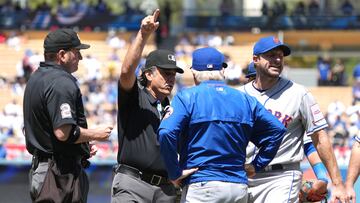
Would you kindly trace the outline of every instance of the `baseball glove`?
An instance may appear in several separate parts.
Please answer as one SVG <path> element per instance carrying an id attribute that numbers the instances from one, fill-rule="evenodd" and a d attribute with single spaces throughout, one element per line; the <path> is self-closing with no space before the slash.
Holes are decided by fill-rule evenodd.
<path id="1" fill-rule="evenodd" d="M 326 198 L 327 192 L 326 185 L 325 183 L 325 187 L 314 187 L 314 183 L 316 182 L 311 181 L 307 181 L 303 183 L 303 184 L 299 194 L 299 198 L 300 202 L 318 202 L 324 200 L 325 200 L 326 203 Z"/>

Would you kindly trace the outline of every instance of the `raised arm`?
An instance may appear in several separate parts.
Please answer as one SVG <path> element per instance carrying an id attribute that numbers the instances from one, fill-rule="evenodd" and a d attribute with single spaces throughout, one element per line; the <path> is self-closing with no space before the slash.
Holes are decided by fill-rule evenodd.
<path id="1" fill-rule="evenodd" d="M 119 84 L 122 89 L 126 91 L 131 89 L 135 83 L 136 77 L 135 72 L 136 68 L 139 63 L 144 48 L 147 41 L 149 37 L 159 26 L 159 22 L 157 22 L 160 13 L 160 9 L 156 9 L 153 15 L 146 16 L 141 23 L 140 29 L 137 34 L 135 40 L 131 44 L 127 52 L 123 63 L 121 69 L 119 79 Z"/>

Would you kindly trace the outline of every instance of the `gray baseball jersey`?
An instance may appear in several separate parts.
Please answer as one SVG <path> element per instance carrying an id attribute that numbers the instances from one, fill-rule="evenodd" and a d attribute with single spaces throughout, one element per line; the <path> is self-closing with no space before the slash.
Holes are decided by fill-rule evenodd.
<path id="1" fill-rule="evenodd" d="M 279 78 L 278 83 L 268 90 L 260 91 L 253 86 L 253 81 L 241 87 L 240 90 L 248 94 L 257 98 L 265 107 L 287 127 L 287 132 L 278 151 L 278 152 L 273 160 L 269 165 L 294 163 L 302 161 L 304 156 L 303 147 L 303 143 L 304 135 L 310 135 L 314 132 L 327 127 L 328 125 L 317 103 L 311 93 L 303 86 L 284 78 Z M 250 144 L 247 149 L 249 160 L 256 152 L 255 146 Z M 251 163 L 251 160 L 246 161 Z"/>
<path id="2" fill-rule="evenodd" d="M 302 179 L 302 173 L 300 170 L 300 162 L 303 158 L 304 154 L 303 148 L 304 136 L 308 137 L 316 131 L 327 127 L 328 125 L 318 105 L 312 95 L 302 86 L 284 78 L 279 78 L 279 82 L 270 89 L 263 91 L 257 89 L 253 86 L 253 82 L 246 84 L 239 89 L 250 95 L 255 97 L 276 117 L 287 127 L 287 132 L 277 153 L 270 165 L 280 164 L 285 167 L 283 170 L 268 170 L 257 173 L 255 177 L 249 179 L 249 203 L 278 202 L 299 202 L 298 197 Z M 256 153 L 256 147 L 250 143 L 247 148 L 247 163 L 251 162 Z"/>

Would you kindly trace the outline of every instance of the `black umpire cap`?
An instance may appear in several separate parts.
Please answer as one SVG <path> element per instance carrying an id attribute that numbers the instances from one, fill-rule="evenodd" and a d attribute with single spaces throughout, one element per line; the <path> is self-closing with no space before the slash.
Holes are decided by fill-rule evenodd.
<path id="1" fill-rule="evenodd" d="M 158 67 L 162 69 L 172 69 L 179 73 L 184 73 L 184 70 L 177 66 L 176 63 L 176 59 L 174 53 L 170 51 L 166 50 L 159 49 L 159 50 L 152 51 L 151 54 L 150 52 L 146 58 L 145 68 L 144 66 L 143 69 L 144 70 L 148 69 L 154 66 Z"/>
<path id="2" fill-rule="evenodd" d="M 44 49 L 45 53 L 56 53 L 60 50 L 67 50 L 72 48 L 79 49 L 86 49 L 90 48 L 90 45 L 81 43 L 79 37 L 77 33 L 71 29 L 63 28 L 65 29 L 58 29 L 49 33 L 46 37 L 44 41 Z"/>

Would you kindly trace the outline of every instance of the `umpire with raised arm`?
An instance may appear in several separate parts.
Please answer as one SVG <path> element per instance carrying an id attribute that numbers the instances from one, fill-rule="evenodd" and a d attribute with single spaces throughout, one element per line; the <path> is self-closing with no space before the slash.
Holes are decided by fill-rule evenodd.
<path id="1" fill-rule="evenodd" d="M 135 75 L 135 70 L 138 65 L 140 59 L 145 45 L 151 34 L 155 32 L 159 25 L 157 21 L 160 11 L 156 10 L 153 15 L 149 15 L 142 20 L 141 27 L 135 39 L 128 50 L 122 66 L 119 81 L 118 112 L 118 128 L 119 150 L 117 158 L 118 164 L 115 169 L 115 174 L 112 186 L 111 202 L 144 202 L 148 203 L 167 202 L 165 203 L 175 202 L 176 196 L 176 192 L 175 188 L 168 180 L 168 174 L 161 156 L 156 132 L 160 123 L 162 108 L 169 104 L 168 98 L 175 84 L 175 77 L 176 73 L 183 73 L 182 69 L 176 66 L 176 60 L 173 52 L 165 50 L 155 50 L 147 55 L 145 65 L 142 69 L 141 80 L 138 82 Z"/>
<path id="2" fill-rule="evenodd" d="M 79 62 L 82 58 L 80 51 L 82 49 L 88 49 L 90 45 L 82 44 L 76 32 L 70 29 L 59 29 L 49 33 L 44 40 L 44 54 L 45 62 L 41 62 L 39 67 L 31 76 L 26 87 L 24 97 L 24 119 L 26 143 L 27 150 L 33 155 L 32 166 L 29 176 L 30 178 L 30 194 L 33 202 L 86 202 L 89 189 L 89 184 L 87 176 L 84 170 L 90 163 L 86 160 L 96 153 L 96 149 L 93 145 L 89 145 L 89 141 L 96 140 L 100 141 L 107 140 L 113 127 L 107 126 L 95 129 L 87 129 L 87 122 L 85 116 L 81 93 L 76 80 L 71 73 L 77 71 Z"/>

